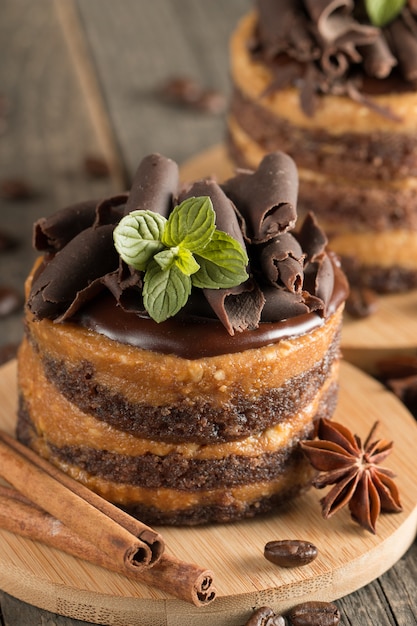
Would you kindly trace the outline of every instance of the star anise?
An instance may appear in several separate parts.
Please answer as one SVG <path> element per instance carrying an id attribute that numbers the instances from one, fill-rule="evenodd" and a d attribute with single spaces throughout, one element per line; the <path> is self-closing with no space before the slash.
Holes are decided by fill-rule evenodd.
<path id="1" fill-rule="evenodd" d="M 375 528 L 380 512 L 398 512 L 402 510 L 398 490 L 393 480 L 394 474 L 391 470 L 378 466 L 391 452 L 394 443 L 384 439 L 373 439 L 379 422 L 375 423 L 363 445 L 360 438 L 343 425 L 326 419 L 320 419 L 318 426 L 318 439 L 301 442 L 302 448 L 313 467 L 321 472 L 312 482 L 318 490 L 329 485 L 335 485 L 321 501 L 323 518 L 327 519 L 348 504 L 352 518 L 367 530 L 375 534 Z"/>

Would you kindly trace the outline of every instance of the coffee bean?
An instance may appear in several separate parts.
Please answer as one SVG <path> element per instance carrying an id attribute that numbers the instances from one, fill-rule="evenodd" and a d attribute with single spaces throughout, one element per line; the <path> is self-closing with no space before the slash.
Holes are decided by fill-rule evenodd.
<path id="1" fill-rule="evenodd" d="M 159 90 L 160 97 L 165 101 L 171 104 L 184 107 L 205 113 L 214 114 L 220 114 L 225 110 L 227 102 L 225 97 L 221 92 L 211 89 L 206 89 L 195 80 L 189 77 L 173 77 L 166 82 Z"/>
<path id="2" fill-rule="evenodd" d="M 198 82 L 191 78 L 187 77 L 182 77 L 174 77 L 170 79 L 160 88 L 159 92 L 162 98 L 168 102 L 173 104 L 184 105 L 192 105 L 198 101 L 202 93 L 202 89 Z"/>
<path id="3" fill-rule="evenodd" d="M 266 559 L 273 563 L 283 567 L 294 567 L 306 565 L 311 562 L 317 557 L 318 551 L 316 547 L 311 543 L 307 541 L 297 540 L 280 540 L 278 541 L 271 541 L 266 544 L 264 550 L 264 555 Z"/>
<path id="4" fill-rule="evenodd" d="M 30 184 L 26 180 L 19 178 L 11 178 L 9 179 L 5 179 L 0 182 L 0 195 L 4 198 L 10 200 L 26 200 L 32 198 L 35 194 L 34 190 Z"/>
<path id="5" fill-rule="evenodd" d="M 283 616 L 275 614 L 273 610 L 270 607 L 264 606 L 255 611 L 246 623 L 245 626 L 286 626 L 287 622 Z"/>
<path id="6" fill-rule="evenodd" d="M 288 614 L 292 626 L 337 626 L 340 621 L 340 614 L 336 605 L 330 602 L 310 601 L 295 606 Z"/>

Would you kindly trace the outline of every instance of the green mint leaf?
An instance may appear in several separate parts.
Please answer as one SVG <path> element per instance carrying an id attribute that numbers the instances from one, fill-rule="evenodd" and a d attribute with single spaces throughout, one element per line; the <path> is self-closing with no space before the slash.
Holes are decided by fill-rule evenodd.
<path id="1" fill-rule="evenodd" d="M 163 250 L 155 255 L 154 258 L 163 271 L 169 269 L 173 263 L 186 275 L 189 276 L 198 271 L 200 266 L 196 261 L 192 253 L 187 249 L 177 245 L 176 247 Z"/>
<path id="2" fill-rule="evenodd" d="M 182 273 L 180 269 L 174 264 L 167 270 L 163 271 L 156 261 L 152 260 L 149 264 L 144 277 L 143 298 L 144 305 L 151 318 L 158 322 L 163 322 L 168 318 L 174 316 L 186 303 L 191 292 L 191 278 Z"/>
<path id="3" fill-rule="evenodd" d="M 211 200 L 208 196 L 202 196 L 189 198 L 174 208 L 168 219 L 162 241 L 168 247 L 172 247 L 181 245 L 192 252 L 197 252 L 206 246 L 209 242 L 215 230 L 215 214 Z"/>
<path id="4" fill-rule="evenodd" d="M 248 262 L 248 258 L 240 243 L 225 233 L 221 231 L 216 230 L 209 244 L 199 253 L 195 255 L 200 267 L 197 273 L 192 276 L 192 283 L 195 287 L 216 289 L 236 286 L 244 282 L 248 277 L 246 270 L 246 266 Z"/>
<path id="5" fill-rule="evenodd" d="M 405 5 L 407 0 L 365 0 L 365 5 L 368 16 L 372 24 L 377 27 L 382 27 L 395 19 Z"/>
<path id="6" fill-rule="evenodd" d="M 179 246 L 179 250 L 175 262 L 176 265 L 185 275 L 190 276 L 195 273 L 199 270 L 200 266 L 191 252 L 186 248 Z"/>
<path id="7" fill-rule="evenodd" d="M 154 255 L 163 249 L 162 238 L 165 227 L 167 222 L 166 218 L 152 211 L 144 210 L 138 210 L 130 213 L 122 218 L 114 231 L 114 244 L 117 251 L 123 260 L 129 265 L 138 270 L 144 271 L 148 263 Z"/>
<path id="8" fill-rule="evenodd" d="M 153 257 L 156 262 L 163 271 L 168 270 L 176 260 L 178 254 L 179 246 L 172 248 L 164 249 L 156 254 Z"/>

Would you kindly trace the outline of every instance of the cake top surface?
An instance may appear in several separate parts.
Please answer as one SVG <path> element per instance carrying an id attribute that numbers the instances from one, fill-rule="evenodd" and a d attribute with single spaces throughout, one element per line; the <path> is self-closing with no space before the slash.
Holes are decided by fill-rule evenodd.
<path id="1" fill-rule="evenodd" d="M 307 115 L 313 115 L 317 104 L 317 96 L 329 93 L 347 96 L 393 119 L 396 115 L 388 108 L 379 106 L 372 97 L 373 94 L 415 90 L 417 85 L 417 2 L 412 0 L 309 0 L 256 0 L 257 25 L 250 47 L 254 57 L 260 59 L 270 67 L 275 76 L 269 90 L 281 89 L 290 84 L 299 86 L 301 106 Z"/>
<path id="2" fill-rule="evenodd" d="M 296 334 L 321 324 L 347 297 L 347 285 L 336 258 L 326 250 L 327 239 L 311 213 L 296 232 L 298 177 L 294 161 L 280 151 L 266 156 L 256 171 L 241 170 L 220 185 L 212 177 L 180 185 L 178 165 L 157 153 L 144 158 L 137 169 L 130 192 L 97 201 L 89 201 L 68 207 L 37 221 L 34 227 L 34 245 L 44 256 L 34 275 L 28 299 L 28 306 L 35 319 L 49 319 L 58 322 L 71 321 L 88 326 L 120 339 L 120 333 L 115 327 L 124 328 L 124 342 L 134 343 L 135 325 L 148 322 L 160 339 L 178 331 L 178 323 L 185 329 L 216 321 L 222 340 L 231 339 L 273 326 L 282 325 Z M 283 336 L 282 326 L 275 337 Z M 268 333 L 261 342 L 270 341 Z"/>

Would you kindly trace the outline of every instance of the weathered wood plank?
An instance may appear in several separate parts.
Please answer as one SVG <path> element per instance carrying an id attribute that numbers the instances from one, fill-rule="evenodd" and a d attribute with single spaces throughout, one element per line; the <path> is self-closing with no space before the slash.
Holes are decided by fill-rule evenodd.
<path id="1" fill-rule="evenodd" d="M 78 9 L 90 46 L 103 93 L 127 168 L 132 173 L 141 158 L 150 152 L 157 151 L 181 161 L 223 139 L 225 130 L 224 115 L 216 116 L 176 108 L 162 103 L 155 90 L 170 77 L 181 75 L 193 77 L 206 87 L 219 90 L 227 96 L 230 91 L 228 60 L 228 44 L 229 36 L 238 19 L 250 5 L 250 0 L 205 1 L 185 0 L 124 0 L 116 5 L 112 0 L 78 0 Z"/>
<path id="2" fill-rule="evenodd" d="M 102 154 L 100 140 L 94 131 L 73 65 L 70 61 L 68 51 L 56 18 L 53 0 L 2 0 L 0 26 L 0 97 L 7 102 L 7 110 L 2 117 L 2 129 L 0 137 L 0 182 L 18 178 L 27 182 L 33 189 L 33 197 L 24 200 L 0 198 L 0 229 L 17 239 L 18 247 L 0 253 L 0 286 L 9 285 L 18 287 L 23 293 L 23 283 L 34 257 L 31 246 L 31 229 L 34 220 L 74 201 L 88 197 L 102 197 L 116 186 L 111 180 L 88 178 L 82 165 L 86 154 Z M 22 331 L 20 313 L 0 319 L 0 345 L 19 341 Z"/>

